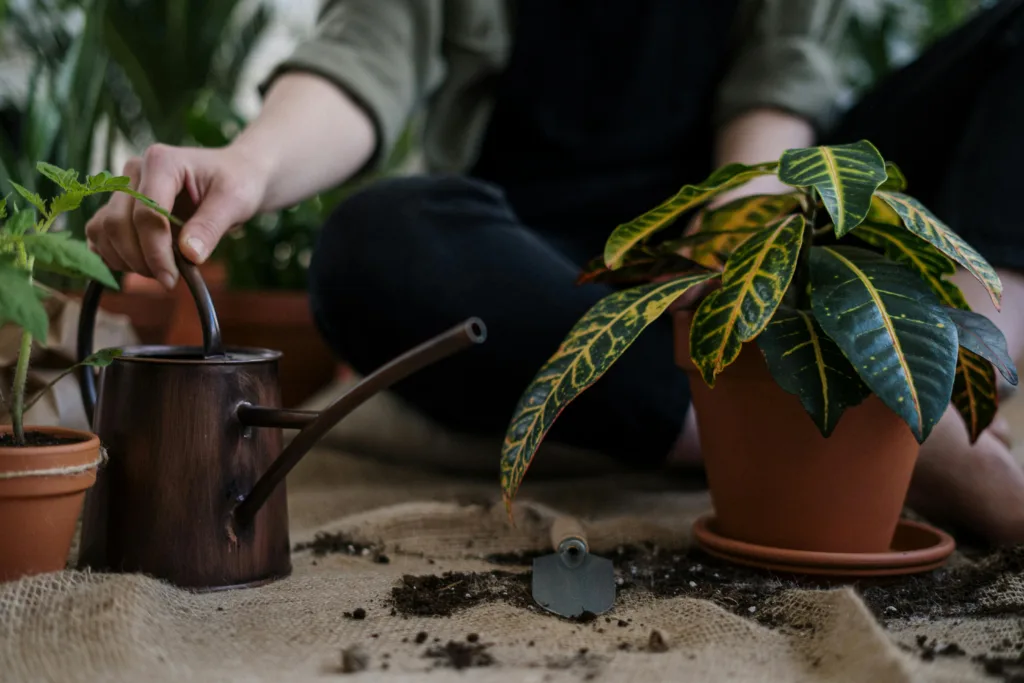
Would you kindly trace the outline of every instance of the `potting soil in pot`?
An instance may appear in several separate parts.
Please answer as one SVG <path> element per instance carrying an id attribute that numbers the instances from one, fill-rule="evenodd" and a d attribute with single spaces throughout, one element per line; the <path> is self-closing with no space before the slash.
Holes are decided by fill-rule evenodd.
<path id="1" fill-rule="evenodd" d="M 924 576 L 836 588 L 731 566 L 684 547 L 692 521 L 710 506 L 706 492 L 680 493 L 680 483 L 662 476 L 606 476 L 585 481 L 531 479 L 516 507 L 516 529 L 509 529 L 493 478 L 470 479 L 433 474 L 320 449 L 288 479 L 295 571 L 292 578 L 256 589 L 194 595 L 142 576 L 63 572 L 0 586 L 0 680 L 13 683 L 24 681 L 323 681 L 358 673 L 362 680 L 451 680 L 458 670 L 475 681 L 833 681 L 1008 681 L 1024 677 L 1024 553 L 1016 550 L 970 558 L 958 553 L 947 568 Z M 532 557 L 547 552 L 548 515 L 554 507 L 593 518 L 589 529 L 594 552 L 614 561 L 620 584 L 617 603 L 611 613 L 564 621 L 532 605 L 528 574 Z"/>

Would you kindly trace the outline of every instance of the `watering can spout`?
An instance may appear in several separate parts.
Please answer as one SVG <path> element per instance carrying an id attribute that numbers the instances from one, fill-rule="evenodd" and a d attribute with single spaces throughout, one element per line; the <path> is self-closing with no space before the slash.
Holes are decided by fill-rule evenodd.
<path id="1" fill-rule="evenodd" d="M 276 488 L 307 453 L 332 427 L 371 397 L 419 370 L 475 344 L 482 344 L 486 338 L 486 327 L 479 318 L 471 318 L 412 349 L 373 372 L 319 413 L 304 411 L 280 411 L 241 404 L 236 411 L 237 418 L 244 426 L 303 427 L 256 483 L 251 491 L 233 510 L 233 519 L 237 526 L 248 525 Z"/>

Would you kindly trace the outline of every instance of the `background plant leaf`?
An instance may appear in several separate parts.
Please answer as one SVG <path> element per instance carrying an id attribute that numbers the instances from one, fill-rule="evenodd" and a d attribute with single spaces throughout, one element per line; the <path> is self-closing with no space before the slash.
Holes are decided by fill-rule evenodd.
<path id="1" fill-rule="evenodd" d="M 781 388 L 797 397 L 825 438 L 831 435 L 846 408 L 860 404 L 870 392 L 839 347 L 825 333 L 809 311 L 780 307 L 769 324 L 756 339 L 772 375 Z"/>
<path id="2" fill-rule="evenodd" d="M 968 271 L 985 286 L 996 308 L 1000 308 L 1002 284 L 994 269 L 981 255 L 941 221 L 916 199 L 907 195 L 895 192 L 879 192 L 878 196 L 882 199 L 898 214 L 907 230 L 929 243 Z"/>
<path id="3" fill-rule="evenodd" d="M 902 225 L 890 225 L 865 222 L 852 234 L 870 244 L 883 249 L 888 258 L 908 266 L 918 273 L 943 305 L 969 311 L 969 307 L 958 285 L 944 278 L 957 272 L 955 264 L 943 254 L 926 242 L 904 229 Z M 991 363 L 960 345 L 951 400 L 968 429 L 972 445 L 984 430 L 993 422 L 998 406 L 998 393 L 994 369 Z"/>
<path id="4" fill-rule="evenodd" d="M 1013 360 L 1009 353 L 1005 337 L 996 325 L 987 317 L 969 310 L 954 308 L 948 308 L 946 312 L 953 321 L 958 331 L 959 344 L 975 354 L 990 362 L 1010 384 L 1016 386 L 1018 382 L 1018 374 Z"/>
<path id="5" fill-rule="evenodd" d="M 11 322 L 28 331 L 34 338 L 46 340 L 49 327 L 48 315 L 40 300 L 40 294 L 33 285 L 27 272 L 16 267 L 10 260 L 0 259 L 0 325 Z"/>
<path id="6" fill-rule="evenodd" d="M 708 267 L 717 268 L 723 267 L 728 255 L 759 229 L 763 229 L 782 216 L 795 210 L 800 204 L 798 196 L 794 194 L 770 194 L 745 197 L 734 200 L 714 210 L 703 213 L 699 234 L 713 234 L 712 238 L 695 246 L 690 257 L 695 261 Z"/>
<path id="7" fill-rule="evenodd" d="M 768 325 L 792 280 L 803 241 L 805 222 L 801 215 L 793 215 L 747 240 L 731 256 L 722 275 L 722 287 L 707 296 L 696 311 L 690 332 L 691 357 L 708 385 L 713 387 L 717 376 L 738 357 L 743 343 L 754 339 Z"/>
<path id="8" fill-rule="evenodd" d="M 887 178 L 884 160 L 876 148 L 868 141 L 863 140 L 851 144 L 786 150 L 780 159 L 778 177 L 782 182 L 797 187 L 815 187 L 834 223 L 836 237 L 842 237 L 858 225 L 867 217 L 873 193 Z"/>
<path id="9" fill-rule="evenodd" d="M 596 303 L 572 328 L 558 349 L 543 366 L 520 399 L 511 421 L 502 447 L 501 464 L 501 483 L 507 509 L 511 510 L 512 501 L 541 442 L 563 409 L 604 374 L 646 327 L 659 317 L 668 307 L 689 289 L 719 275 L 710 271 L 665 282 L 651 283 L 613 293 Z"/>
<path id="10" fill-rule="evenodd" d="M 949 404 L 953 387 L 958 345 L 956 327 L 928 286 L 917 273 L 903 265 L 860 247 L 813 247 L 810 253 L 812 306 L 816 318 L 825 332 L 842 350 L 864 382 L 887 406 L 905 420 L 920 443 L 924 441 Z"/>
<path id="11" fill-rule="evenodd" d="M 25 247 L 28 253 L 35 257 L 35 266 L 41 269 L 72 276 L 85 277 L 98 281 L 112 289 L 118 289 L 117 282 L 108 268 L 99 256 L 91 251 L 85 243 L 71 239 L 68 232 L 49 232 L 27 235 L 24 239 Z"/>
<path id="12" fill-rule="evenodd" d="M 624 259 L 632 248 L 676 220 L 679 216 L 724 191 L 742 184 L 755 177 L 774 173 L 778 163 L 772 162 L 753 166 L 735 163 L 727 165 L 717 170 L 700 184 L 684 186 L 671 198 L 635 219 L 616 228 L 606 242 L 604 256 L 606 265 L 613 269 L 620 267 Z"/>

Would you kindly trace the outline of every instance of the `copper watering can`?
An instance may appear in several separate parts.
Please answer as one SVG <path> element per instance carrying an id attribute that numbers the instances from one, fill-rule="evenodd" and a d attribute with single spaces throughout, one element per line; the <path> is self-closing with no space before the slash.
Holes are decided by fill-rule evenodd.
<path id="1" fill-rule="evenodd" d="M 98 396 L 93 368 L 83 368 L 79 373 L 85 411 L 109 456 L 86 500 L 78 566 L 101 571 L 140 572 L 189 589 L 214 589 L 259 585 L 290 575 L 291 568 L 285 476 L 326 432 L 367 399 L 416 371 L 486 339 L 483 321 L 473 318 L 403 354 L 375 371 L 321 412 L 282 410 L 277 366 L 281 353 L 270 349 L 224 348 L 211 296 L 196 266 L 176 253 L 177 264 L 198 306 L 203 333 L 203 347 L 139 346 L 125 348 L 115 361 L 101 371 Z M 94 323 L 104 286 L 93 281 L 83 297 L 78 333 L 78 355 L 81 360 L 92 353 Z M 283 450 L 282 429 L 301 430 Z"/>

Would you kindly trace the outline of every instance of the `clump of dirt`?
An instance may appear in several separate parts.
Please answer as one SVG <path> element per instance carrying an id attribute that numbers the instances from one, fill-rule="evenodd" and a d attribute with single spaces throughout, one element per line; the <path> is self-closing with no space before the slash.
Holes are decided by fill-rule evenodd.
<path id="1" fill-rule="evenodd" d="M 360 646 L 356 645 L 342 650 L 340 672 L 347 674 L 357 673 L 363 671 L 368 667 L 370 659 L 369 655 Z"/>
<path id="2" fill-rule="evenodd" d="M 392 589 L 391 603 L 398 613 L 404 616 L 448 617 L 457 611 L 485 602 L 503 601 L 518 607 L 532 609 L 529 576 L 496 570 L 488 573 L 447 572 L 441 575 L 403 576 L 401 583 Z"/>
<path id="3" fill-rule="evenodd" d="M 85 440 L 79 438 L 59 437 L 36 431 L 30 431 L 25 434 L 25 444 L 18 444 L 12 432 L 8 433 L 0 434 L 0 448 L 35 447 L 46 447 L 81 443 Z"/>
<path id="4" fill-rule="evenodd" d="M 987 655 L 981 655 L 973 658 L 974 662 L 980 664 L 988 675 L 1002 679 L 1006 683 L 1024 683 L 1024 655 L 1019 654 L 1015 656 Z"/>
<path id="5" fill-rule="evenodd" d="M 323 556 L 329 554 L 341 554 L 353 556 L 368 555 L 376 550 L 375 546 L 361 544 L 353 540 L 343 533 L 323 532 L 318 532 L 314 537 L 313 541 L 295 544 L 293 551 L 298 552 L 306 550 L 311 550 L 315 556 Z"/>
<path id="6" fill-rule="evenodd" d="M 425 653 L 425 657 L 435 660 L 434 667 L 449 667 L 458 670 L 480 667 L 487 667 L 495 665 L 495 658 L 487 651 L 490 645 L 476 642 L 466 643 L 450 640 L 447 644 L 430 647 Z"/>
<path id="7" fill-rule="evenodd" d="M 325 532 L 318 532 L 314 537 L 313 541 L 295 544 L 292 552 L 299 552 L 307 550 L 311 550 L 314 556 L 321 557 L 331 554 L 338 554 L 354 556 L 372 557 L 374 562 L 381 564 L 387 564 L 391 561 L 387 555 L 383 554 L 382 549 L 375 545 L 356 542 L 343 533 Z"/>
<path id="8" fill-rule="evenodd" d="M 359 620 L 365 620 L 367 613 L 365 609 L 360 607 L 350 612 L 344 612 L 343 616 L 350 619 Z"/>

